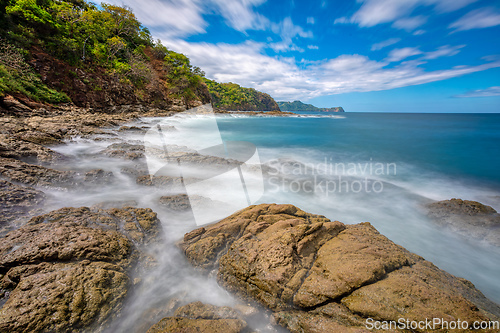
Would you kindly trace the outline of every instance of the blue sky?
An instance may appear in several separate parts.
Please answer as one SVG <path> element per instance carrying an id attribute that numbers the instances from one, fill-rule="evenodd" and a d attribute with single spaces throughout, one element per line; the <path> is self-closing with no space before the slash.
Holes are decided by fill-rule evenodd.
<path id="1" fill-rule="evenodd" d="M 301 0 L 289 1 L 255 0 L 110 0 L 111 3 L 129 6 L 144 25 L 169 48 L 189 56 L 193 64 L 202 68 L 207 77 L 222 82 L 233 82 L 268 93 L 277 100 L 301 100 L 321 107 L 342 106 L 348 111 L 425 112 L 500 112 L 500 0 Z"/>

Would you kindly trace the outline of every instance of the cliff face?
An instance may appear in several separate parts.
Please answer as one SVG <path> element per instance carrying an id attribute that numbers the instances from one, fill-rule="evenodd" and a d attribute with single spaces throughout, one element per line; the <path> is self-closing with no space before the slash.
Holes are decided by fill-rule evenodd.
<path id="1" fill-rule="evenodd" d="M 212 100 L 213 105 L 216 110 L 231 111 L 281 111 L 275 100 L 270 95 L 263 93 L 251 88 L 245 88 L 233 83 L 219 83 L 205 78 L 205 83 L 207 84 Z"/>
<path id="2" fill-rule="evenodd" d="M 314 105 L 310 104 L 306 104 L 300 101 L 295 101 L 293 102 L 278 102 L 279 107 L 283 111 L 305 111 L 326 112 L 345 112 L 343 108 L 342 107 L 322 108 L 315 107 Z"/>

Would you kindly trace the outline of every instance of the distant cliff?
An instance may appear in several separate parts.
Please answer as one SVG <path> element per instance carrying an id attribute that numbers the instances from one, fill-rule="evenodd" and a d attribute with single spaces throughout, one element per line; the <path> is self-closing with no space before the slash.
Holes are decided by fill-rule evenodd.
<path id="1" fill-rule="evenodd" d="M 263 93 L 251 88 L 245 88 L 233 83 L 220 83 L 204 78 L 205 82 L 208 87 L 212 100 L 213 106 L 216 110 L 225 111 L 281 111 L 275 100 L 270 95 Z"/>
<path id="2" fill-rule="evenodd" d="M 306 104 L 300 101 L 296 101 L 292 102 L 278 102 L 279 108 L 283 111 L 306 111 L 327 112 L 345 112 L 342 107 L 322 108 L 315 107 L 314 105 L 310 104 Z"/>

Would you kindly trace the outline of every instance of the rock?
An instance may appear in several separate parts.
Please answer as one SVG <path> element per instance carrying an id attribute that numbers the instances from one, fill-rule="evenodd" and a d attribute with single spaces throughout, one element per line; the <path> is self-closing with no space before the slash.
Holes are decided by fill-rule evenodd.
<path id="1" fill-rule="evenodd" d="M 467 238 L 473 238 L 484 241 L 496 246 L 500 246 L 500 215 L 492 207 L 484 205 L 478 202 L 459 199 L 452 199 L 432 203 L 427 205 L 428 215 L 434 222 L 451 230 Z"/>
<path id="2" fill-rule="evenodd" d="M 1 104 L 8 110 L 13 114 L 19 115 L 20 114 L 30 114 L 32 110 L 32 109 L 18 101 L 17 99 L 10 95 L 5 95 L 2 99 Z"/>
<path id="3" fill-rule="evenodd" d="M 140 128 L 142 127 L 132 126 L 122 126 L 117 130 L 120 132 L 144 132 L 149 128 L 145 127 Z"/>
<path id="4" fill-rule="evenodd" d="M 19 281 L 11 293 L 9 298 L 0 311 L 0 330 L 8 332 L 76 331 L 82 327 L 95 326 L 101 324 L 120 307 L 126 294 L 129 281 L 128 277 L 115 265 L 103 262 L 84 262 L 79 263 L 57 264 L 44 263 L 36 265 L 22 266 L 8 272 L 4 279 L 18 279 Z"/>
<path id="5" fill-rule="evenodd" d="M 9 137 L 8 135 L 0 134 L 0 157 L 12 158 L 27 162 L 42 164 L 48 164 L 66 159 L 65 156 L 41 145 L 30 142 L 23 141 L 18 138 Z"/>
<path id="6" fill-rule="evenodd" d="M 114 176 L 112 172 L 101 170 L 103 169 L 94 169 L 85 173 L 84 180 L 86 183 L 99 184 L 108 184 L 113 182 L 114 180 Z"/>
<path id="7" fill-rule="evenodd" d="M 114 143 L 106 148 L 106 149 L 100 152 L 101 153 L 106 155 L 110 157 L 127 159 L 130 160 L 135 160 L 140 159 L 144 157 L 144 145 L 135 145 L 127 143 Z"/>
<path id="8" fill-rule="evenodd" d="M 189 198 L 186 194 L 177 194 L 179 195 L 164 196 L 160 197 L 159 202 L 166 207 L 175 211 L 185 211 L 191 209 Z"/>
<path id="9" fill-rule="evenodd" d="M 46 197 L 44 193 L 31 187 L 18 186 L 4 180 L 0 180 L 0 236 L 2 235 L 11 228 L 16 228 L 27 222 L 31 217 L 41 213 Z"/>
<path id="10" fill-rule="evenodd" d="M 17 182 L 29 185 L 57 187 L 72 187 L 78 184 L 75 173 L 70 171 L 60 171 L 44 167 L 21 162 L 21 161 L 9 158 L 0 158 L 0 175 L 14 182 Z"/>
<path id="11" fill-rule="evenodd" d="M 291 205 L 262 204 L 245 209 L 213 225 L 195 230 L 185 235 L 184 240 L 179 244 L 192 264 L 207 271 L 217 269 L 217 278 L 221 285 L 246 299 L 255 300 L 273 310 L 275 321 L 294 332 L 324 332 L 329 331 L 366 332 L 365 323 L 367 318 L 382 320 L 396 320 L 400 318 L 419 320 L 436 317 L 467 321 L 496 320 L 500 315 L 500 307 L 486 298 L 469 281 L 455 277 L 439 269 L 422 258 L 397 245 L 379 233 L 368 223 L 345 225 L 337 221 L 333 222 L 322 216 L 306 213 Z"/>
<path id="12" fill-rule="evenodd" d="M 136 178 L 136 182 L 138 185 L 149 186 L 169 188 L 171 190 L 179 190 L 183 189 L 184 185 L 183 183 L 183 179 L 179 177 L 163 176 L 157 176 L 143 175 Z"/>
<path id="13" fill-rule="evenodd" d="M 150 328 L 147 332 L 152 333 L 183 332 L 203 332 L 210 333 L 227 332 L 236 333 L 243 332 L 247 325 L 245 321 L 241 319 L 241 315 L 233 309 L 226 306 L 220 307 L 199 302 L 194 302 L 181 307 L 176 310 L 173 317 L 168 317 L 164 318 L 159 322 Z"/>
<path id="14" fill-rule="evenodd" d="M 208 304 L 204 304 L 198 301 L 180 307 L 175 311 L 174 316 L 177 317 L 182 317 L 194 319 L 241 319 L 241 314 L 237 311 L 227 306 L 216 306 Z"/>
<path id="15" fill-rule="evenodd" d="M 130 286 L 132 269 L 136 269 L 136 263 L 148 257 L 140 249 L 149 242 L 158 240 L 161 226 L 155 214 L 149 209 L 126 208 L 122 209 L 98 210 L 82 208 L 65 208 L 32 218 L 27 225 L 8 233 L 0 242 L 0 303 L 4 303 L 0 310 L 0 331 L 5 332 L 74 332 L 89 328 L 102 328 L 119 313 Z"/>
<path id="16" fill-rule="evenodd" d="M 215 201 L 205 197 L 197 195 L 193 195 L 189 196 L 185 194 L 176 194 L 178 195 L 162 196 L 159 200 L 160 204 L 174 211 L 186 211 L 191 209 L 191 204 L 195 204 L 198 207 L 212 207 L 217 204 L 220 205 L 226 205 L 223 202 Z"/>

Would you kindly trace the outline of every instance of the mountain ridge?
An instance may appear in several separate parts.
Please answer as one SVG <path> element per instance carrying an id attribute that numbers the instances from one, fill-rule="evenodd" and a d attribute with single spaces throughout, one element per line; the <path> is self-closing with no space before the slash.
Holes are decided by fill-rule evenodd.
<path id="1" fill-rule="evenodd" d="M 277 102 L 278 106 L 279 106 L 281 111 L 305 111 L 326 112 L 345 112 L 343 108 L 343 107 L 321 108 L 319 108 L 311 104 L 307 104 L 302 102 L 298 100 L 291 102 L 281 101 Z"/>

